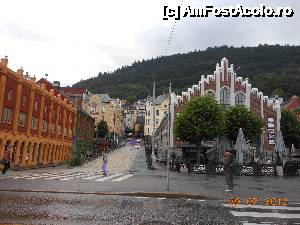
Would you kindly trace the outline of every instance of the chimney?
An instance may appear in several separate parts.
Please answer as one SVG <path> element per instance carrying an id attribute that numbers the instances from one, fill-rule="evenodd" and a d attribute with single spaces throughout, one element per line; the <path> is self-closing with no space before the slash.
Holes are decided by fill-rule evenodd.
<path id="1" fill-rule="evenodd" d="M 8 56 L 5 56 L 5 58 L 1 58 L 1 63 L 6 66 L 4 67 L 7 67 L 8 63 Z"/>
<path id="2" fill-rule="evenodd" d="M 22 66 L 17 70 L 17 74 L 21 76 L 23 76 L 24 71 Z"/>
<path id="3" fill-rule="evenodd" d="M 53 85 L 58 91 L 60 88 L 60 82 L 58 81 L 54 81 L 53 84 Z"/>

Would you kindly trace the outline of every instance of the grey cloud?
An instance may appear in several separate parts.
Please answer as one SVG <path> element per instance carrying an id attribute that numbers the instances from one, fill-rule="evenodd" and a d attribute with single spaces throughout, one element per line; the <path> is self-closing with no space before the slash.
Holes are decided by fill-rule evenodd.
<path id="1" fill-rule="evenodd" d="M 15 23 L 7 23 L 1 30 L 0 28 L 0 33 L 1 33 L 5 35 L 13 37 L 17 39 L 34 41 L 43 42 L 48 42 L 48 40 L 37 32 L 33 30 L 28 28 L 24 28 L 23 26 L 20 26 Z"/>
<path id="2" fill-rule="evenodd" d="M 197 8 L 205 4 L 217 6 L 224 6 L 240 4 L 244 6 L 258 6 L 261 4 L 274 7 L 281 6 L 290 6 L 295 12 L 294 17 L 290 18 L 218 18 L 211 16 L 208 18 L 183 18 L 177 22 L 173 36 L 167 54 L 190 51 L 196 49 L 206 49 L 207 47 L 225 45 L 242 46 L 252 46 L 260 44 L 291 44 L 300 45 L 299 33 L 300 19 L 299 15 L 300 11 L 300 2 L 296 1 L 254 1 L 248 2 L 230 0 L 228 1 L 206 1 L 204 4 L 203 1 L 196 1 L 185 3 L 186 4 L 190 3 L 191 7 Z M 168 39 L 173 27 L 166 28 L 161 25 L 165 22 L 161 19 L 161 24 L 146 31 L 140 34 L 137 39 L 138 43 L 141 44 L 150 56 L 161 55 L 167 46 Z"/>

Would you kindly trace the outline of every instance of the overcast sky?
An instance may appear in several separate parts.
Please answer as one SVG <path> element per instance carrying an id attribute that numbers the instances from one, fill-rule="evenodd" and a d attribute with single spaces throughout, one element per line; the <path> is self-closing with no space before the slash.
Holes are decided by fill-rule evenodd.
<path id="1" fill-rule="evenodd" d="M 31 75 L 35 75 L 38 79 L 48 72 L 50 81 L 57 80 L 61 81 L 62 85 L 71 85 L 82 79 L 97 76 L 98 72 L 112 71 L 124 65 L 129 65 L 136 60 L 147 59 L 165 54 L 168 41 L 174 22 L 171 18 L 168 22 L 163 19 L 163 5 L 173 7 L 181 4 L 182 0 L 87 0 L 83 1 L 71 0 L 45 0 L 41 1 L 33 0 L 7 0 L 1 2 L 0 25 L 0 56 L 9 56 L 9 67 L 16 71 L 21 65 Z M 249 1 L 243 0 L 221 0 L 201 1 L 183 0 L 183 8 L 190 6 L 194 8 L 198 8 L 205 4 L 217 6 L 226 6 L 240 4 L 244 6 L 259 6 L 259 4 L 265 4 L 269 6 L 290 6 L 296 14 L 291 18 L 218 18 L 211 16 L 207 18 L 184 18 L 177 22 L 172 40 L 166 54 L 183 53 L 196 49 L 204 50 L 208 47 L 221 45 L 246 46 L 252 46 L 260 44 L 281 44 L 300 45 L 300 0 L 253 0 Z"/>

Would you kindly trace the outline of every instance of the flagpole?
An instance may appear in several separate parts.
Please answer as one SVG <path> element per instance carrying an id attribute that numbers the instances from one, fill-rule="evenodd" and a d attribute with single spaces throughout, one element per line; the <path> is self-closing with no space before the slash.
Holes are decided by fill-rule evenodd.
<path id="1" fill-rule="evenodd" d="M 168 118 L 167 122 L 169 123 L 167 123 L 168 129 L 168 140 L 167 157 L 167 188 L 165 189 L 169 190 L 169 185 L 170 187 L 169 182 L 169 152 L 171 145 L 170 141 L 171 141 L 170 135 L 171 131 L 171 102 L 171 84 L 170 82 L 169 89 L 169 96 L 168 113 Z"/>

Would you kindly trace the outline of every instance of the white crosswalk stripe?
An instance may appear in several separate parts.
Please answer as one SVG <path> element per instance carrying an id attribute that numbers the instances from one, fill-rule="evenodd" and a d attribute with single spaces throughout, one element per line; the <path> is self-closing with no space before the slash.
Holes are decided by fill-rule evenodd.
<path id="1" fill-rule="evenodd" d="M 118 178 L 111 180 L 114 181 L 119 182 L 124 180 L 128 178 L 133 176 L 133 174 L 129 174 L 124 176 L 123 176 L 119 178 Z"/>
<path id="2" fill-rule="evenodd" d="M 44 178 L 44 179 L 48 180 L 57 179 L 70 177 L 82 174 L 84 173 L 79 173 L 81 172 L 78 173 L 68 174 L 56 176 Z"/>
<path id="3" fill-rule="evenodd" d="M 104 181 L 117 177 L 123 175 L 121 174 L 116 174 L 114 175 L 109 176 L 99 179 L 95 180 L 97 181 Z"/>
<path id="4" fill-rule="evenodd" d="M 224 207 L 230 208 L 230 212 L 233 216 L 238 217 L 245 217 L 250 218 L 246 221 L 242 221 L 242 225 L 255 225 L 262 224 L 266 225 L 269 224 L 278 224 L 277 222 L 273 222 L 272 220 L 285 219 L 292 219 L 296 220 L 300 219 L 300 207 L 294 206 L 296 207 L 286 206 L 274 206 L 252 205 L 235 205 L 223 204 Z M 257 221 L 249 222 L 249 220 L 254 220 L 257 218 L 262 218 L 267 220 L 258 222 Z M 262 211 L 253 211 L 255 210 L 264 210 Z"/>
<path id="5" fill-rule="evenodd" d="M 97 175 L 92 176 L 81 178 L 84 179 L 89 180 L 102 177 L 104 176 L 100 174 Z"/>
<path id="6" fill-rule="evenodd" d="M 107 181 L 120 182 L 125 180 L 135 175 L 133 174 L 114 174 L 107 176 L 100 174 L 78 172 L 66 173 L 62 172 L 58 173 L 45 173 L 39 172 L 41 173 L 23 174 L 25 175 L 15 176 L 8 176 L 4 178 L 9 179 L 18 179 L 35 180 L 40 179 L 49 180 L 54 180 L 67 181 L 71 180 L 78 179 L 93 181 Z"/>

